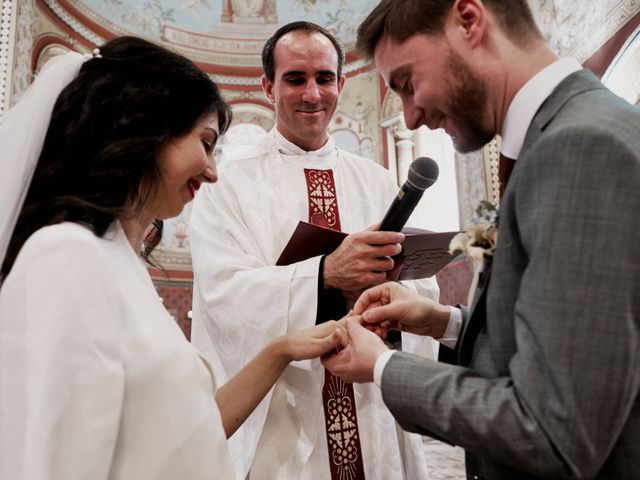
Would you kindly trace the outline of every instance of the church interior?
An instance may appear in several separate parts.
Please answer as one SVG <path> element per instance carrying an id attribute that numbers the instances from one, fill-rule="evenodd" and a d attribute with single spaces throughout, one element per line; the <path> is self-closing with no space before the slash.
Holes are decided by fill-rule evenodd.
<path id="1" fill-rule="evenodd" d="M 436 184 L 426 192 L 412 216 L 412 225 L 434 231 L 459 231 L 469 226 L 482 199 L 499 205 L 500 180 L 498 174 L 499 137 L 478 151 L 463 155 L 454 151 L 452 141 L 443 130 L 432 131 L 423 126 L 413 132 L 405 126 L 400 99 L 388 89 L 371 62 L 362 60 L 355 50 L 356 28 L 374 5 L 369 0 L 2 0 L 0 46 L 0 116 L 16 103 L 45 63 L 54 55 L 70 50 L 86 53 L 117 36 L 134 35 L 156 42 L 189 57 L 217 83 L 233 110 L 233 123 L 217 147 L 218 163 L 233 155 L 274 126 L 274 108 L 262 92 L 260 52 L 265 41 L 280 25 L 300 19 L 320 24 L 336 35 L 344 46 L 346 82 L 329 129 L 339 147 L 365 157 L 391 170 L 400 185 L 405 181 L 412 160 L 425 155 L 436 160 L 441 173 Z M 529 0 L 529 4 L 547 41 L 559 55 L 573 57 L 600 77 L 609 88 L 632 104 L 640 105 L 640 2 L 633 0 L 597 0 L 586 2 L 569 2 L 565 0 Z M 156 290 L 188 339 L 190 334 L 193 275 L 190 254 L 189 205 L 178 217 L 165 221 L 163 237 L 155 257 L 161 268 L 149 267 Z M 437 275 L 442 303 L 454 305 L 465 301 L 473 272 L 468 260 L 455 259 Z M 460 450 L 426 439 L 432 479 L 463 478 L 463 458 Z"/>

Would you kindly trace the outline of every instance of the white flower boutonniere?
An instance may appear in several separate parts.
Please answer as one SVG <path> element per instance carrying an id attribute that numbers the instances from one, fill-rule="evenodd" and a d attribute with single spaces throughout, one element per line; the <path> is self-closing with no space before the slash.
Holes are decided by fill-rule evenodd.
<path id="1" fill-rule="evenodd" d="M 452 255 L 459 251 L 473 262 L 474 270 L 474 277 L 469 292 L 468 306 L 472 304 L 473 296 L 478 283 L 480 273 L 483 272 L 487 261 L 494 253 L 497 240 L 498 230 L 498 210 L 493 204 L 483 199 L 476 209 L 476 217 L 469 228 L 453 237 L 449 245 L 449 253 Z"/>
<path id="2" fill-rule="evenodd" d="M 476 210 L 477 217 L 469 228 L 453 237 L 449 246 L 449 253 L 453 255 L 455 252 L 460 252 L 475 263 L 482 262 L 485 258 L 493 255 L 497 239 L 497 232 L 498 212 L 495 206 L 484 199 Z"/>

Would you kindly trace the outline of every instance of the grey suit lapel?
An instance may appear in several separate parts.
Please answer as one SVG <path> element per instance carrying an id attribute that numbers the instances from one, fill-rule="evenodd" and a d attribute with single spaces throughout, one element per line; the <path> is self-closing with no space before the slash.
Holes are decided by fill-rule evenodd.
<path id="1" fill-rule="evenodd" d="M 473 342 L 486 322 L 486 301 L 487 289 L 491 273 L 491 258 L 487 258 L 484 270 L 479 275 L 477 286 L 468 315 L 468 320 L 465 324 L 460 336 L 459 347 L 457 350 L 457 364 L 467 366 L 470 364 Z M 465 345 L 469 345 L 468 349 Z"/>
<path id="2" fill-rule="evenodd" d="M 590 70 L 581 70 L 570 75 L 559 84 L 541 106 L 534 117 L 525 137 L 522 152 L 526 152 L 530 145 L 536 142 L 545 129 L 571 98 L 587 91 L 605 88 Z M 457 360 L 460 365 L 469 365 L 475 341 L 478 335 L 486 323 L 486 299 L 491 269 L 491 263 L 489 260 L 485 273 L 485 279 L 479 279 L 478 286 L 468 313 L 468 319 L 464 326 L 460 336 L 457 348 Z M 511 179 L 515 178 L 518 168 L 517 161 Z M 512 189 L 514 185 L 510 182 Z M 500 248 L 499 241 L 497 248 Z"/>
<path id="3" fill-rule="evenodd" d="M 536 142 L 539 137 L 549 124 L 562 109 L 567 102 L 575 96 L 591 90 L 606 89 L 597 78 L 590 70 L 583 69 L 570 75 L 560 83 L 543 103 L 534 117 L 525 137 L 521 152 L 526 152 L 531 145 Z"/>

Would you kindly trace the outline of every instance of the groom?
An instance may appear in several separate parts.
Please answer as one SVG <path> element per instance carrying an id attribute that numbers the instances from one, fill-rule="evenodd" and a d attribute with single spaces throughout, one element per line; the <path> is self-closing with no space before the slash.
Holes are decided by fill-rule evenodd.
<path id="1" fill-rule="evenodd" d="M 358 29 L 358 46 L 365 55 L 372 57 L 386 83 L 402 100 L 408 127 L 444 128 L 453 138 L 456 148 L 463 153 L 480 148 L 498 133 L 502 135 L 504 156 L 517 159 L 502 202 L 498 239 L 488 282 L 477 291 L 472 305 L 458 310 L 412 294 L 396 284 L 384 284 L 365 291 L 354 307 L 362 322 L 448 339 L 456 366 L 389 350 L 354 318 L 349 322 L 351 345 L 326 362 L 328 368 L 349 381 L 378 383 L 387 407 L 406 430 L 434 435 L 466 448 L 467 475 L 469 479 L 598 478 L 640 478 L 640 267 L 637 225 L 640 214 L 640 110 L 614 95 L 573 59 L 558 59 L 541 37 L 525 0 L 457 0 L 450 2 L 431 0 L 383 0 Z"/>

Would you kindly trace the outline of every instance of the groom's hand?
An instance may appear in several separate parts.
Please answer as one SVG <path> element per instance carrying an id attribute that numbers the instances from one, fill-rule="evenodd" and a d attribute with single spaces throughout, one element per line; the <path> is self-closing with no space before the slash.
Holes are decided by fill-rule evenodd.
<path id="1" fill-rule="evenodd" d="M 363 324 L 368 328 L 375 326 L 384 329 L 393 329 L 440 339 L 446 330 L 450 317 L 450 308 L 414 293 L 397 283 L 389 282 L 368 289 L 361 295 L 354 306 L 353 313 L 362 316 Z"/>
<path id="2" fill-rule="evenodd" d="M 360 323 L 360 318 L 355 316 L 346 318 L 346 326 L 349 337 L 349 345 L 334 355 L 323 358 L 322 362 L 327 369 L 333 374 L 340 377 L 346 381 L 352 383 L 363 383 L 373 381 L 373 373 L 376 361 L 379 355 L 388 349 L 380 338 L 374 333 L 363 327 Z"/>

